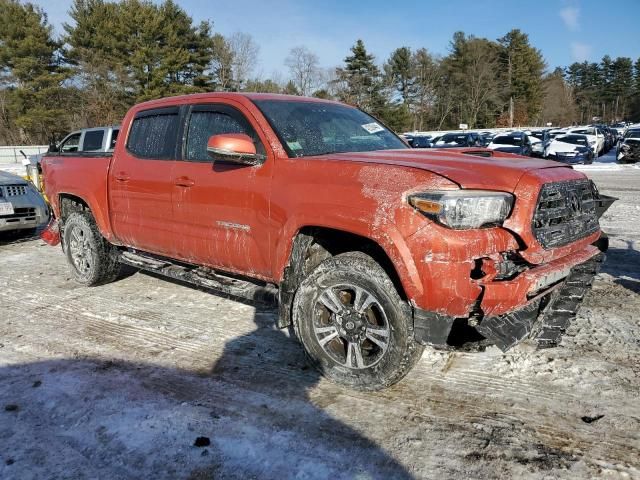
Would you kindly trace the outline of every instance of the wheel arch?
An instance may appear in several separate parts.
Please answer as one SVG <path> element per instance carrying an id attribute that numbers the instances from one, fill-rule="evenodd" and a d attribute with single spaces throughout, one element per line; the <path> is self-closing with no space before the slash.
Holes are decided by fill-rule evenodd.
<path id="1" fill-rule="evenodd" d="M 371 238 L 354 232 L 329 227 L 315 226 L 302 226 L 293 237 L 289 254 L 282 272 L 279 291 L 279 307 L 280 311 L 278 326 L 283 329 L 291 324 L 291 312 L 294 295 L 303 278 L 318 265 L 327 258 L 351 251 L 360 251 L 372 257 L 382 268 L 391 280 L 401 298 L 406 301 L 408 296 L 396 266 L 387 252 L 378 242 Z"/>
<path id="2" fill-rule="evenodd" d="M 110 240 L 112 239 L 108 215 L 104 210 L 96 206 L 82 196 L 73 193 L 65 192 L 59 192 L 57 198 L 57 214 L 63 225 L 65 220 L 71 212 L 86 212 L 92 215 L 101 234 L 105 239 Z"/>

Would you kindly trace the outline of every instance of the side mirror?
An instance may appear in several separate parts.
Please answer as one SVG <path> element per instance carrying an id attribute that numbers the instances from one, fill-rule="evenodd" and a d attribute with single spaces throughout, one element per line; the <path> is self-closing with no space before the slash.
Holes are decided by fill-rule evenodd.
<path id="1" fill-rule="evenodd" d="M 207 152 L 214 160 L 220 157 L 225 160 L 246 165 L 259 165 L 264 162 L 265 156 L 257 153 L 252 138 L 245 134 L 221 134 L 211 136 L 207 143 Z"/>
<path id="2" fill-rule="evenodd" d="M 51 143 L 48 148 L 48 153 L 57 153 L 59 152 L 59 148 L 58 147 L 55 143 Z"/>

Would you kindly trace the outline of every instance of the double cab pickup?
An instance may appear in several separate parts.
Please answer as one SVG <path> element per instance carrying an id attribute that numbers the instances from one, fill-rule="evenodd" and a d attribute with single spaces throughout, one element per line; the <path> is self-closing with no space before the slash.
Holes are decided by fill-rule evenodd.
<path id="1" fill-rule="evenodd" d="M 88 287 L 115 280 L 123 263 L 254 300 L 279 302 L 279 328 L 292 326 L 314 366 L 331 379 L 352 388 L 371 390 L 384 388 L 402 379 L 418 361 L 425 347 L 449 349 L 492 344 L 505 351 L 523 340 L 545 348 L 559 343 L 591 283 L 603 256 L 593 244 L 601 235 L 596 212 L 597 189 L 585 176 L 565 164 L 479 148 L 453 149 L 413 149 L 376 119 L 354 107 L 327 100 L 270 94 L 208 93 L 162 99 L 136 105 L 125 115 L 112 155 L 50 153 L 42 160 L 46 191 L 56 217 L 42 235 L 51 244 L 61 243 L 75 280 Z"/>

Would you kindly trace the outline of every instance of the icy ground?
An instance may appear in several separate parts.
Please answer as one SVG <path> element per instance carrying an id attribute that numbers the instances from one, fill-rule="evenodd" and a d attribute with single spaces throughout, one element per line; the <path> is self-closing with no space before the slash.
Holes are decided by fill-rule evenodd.
<path id="1" fill-rule="evenodd" d="M 640 478 L 640 168 L 611 168 L 606 163 L 583 168 L 598 184 L 602 192 L 620 197 L 601 222 L 612 238 L 608 260 L 580 314 L 559 348 L 534 352 L 522 346 L 504 355 L 493 347 L 482 353 L 443 353 L 428 351 L 413 372 L 400 384 L 384 392 L 369 394 L 348 391 L 332 385 L 306 366 L 299 346 L 283 332 L 274 328 L 275 312 L 228 300 L 141 273 L 99 288 L 80 288 L 70 279 L 62 252 L 35 239 L 0 236 L 0 479 L 109 479 L 132 478 L 174 479 L 397 478 L 567 478 Z M 208 437 L 209 446 L 193 446 L 197 437 Z"/>

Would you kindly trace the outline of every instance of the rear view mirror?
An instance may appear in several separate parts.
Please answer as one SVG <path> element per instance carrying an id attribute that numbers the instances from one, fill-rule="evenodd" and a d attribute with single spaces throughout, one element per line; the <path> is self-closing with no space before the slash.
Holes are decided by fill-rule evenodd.
<path id="1" fill-rule="evenodd" d="M 219 135 L 214 135 L 209 138 L 207 145 L 207 152 L 212 159 L 222 159 L 233 162 L 246 165 L 259 165 L 264 162 L 265 156 L 257 153 L 253 140 L 247 134 L 223 134 Z"/>

